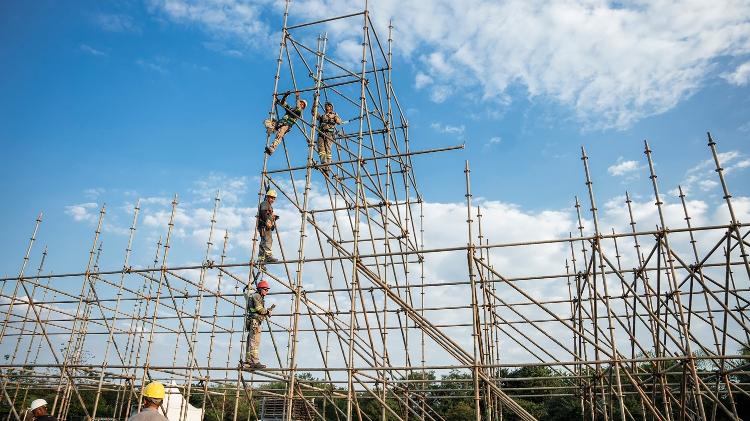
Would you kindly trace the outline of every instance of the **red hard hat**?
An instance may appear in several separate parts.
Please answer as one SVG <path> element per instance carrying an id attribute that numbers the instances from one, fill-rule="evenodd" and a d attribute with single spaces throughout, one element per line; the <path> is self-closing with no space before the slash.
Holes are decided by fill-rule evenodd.
<path id="1" fill-rule="evenodd" d="M 257 285 L 258 290 L 259 289 L 262 288 L 270 288 L 269 285 L 269 283 L 265 280 L 261 280 Z"/>

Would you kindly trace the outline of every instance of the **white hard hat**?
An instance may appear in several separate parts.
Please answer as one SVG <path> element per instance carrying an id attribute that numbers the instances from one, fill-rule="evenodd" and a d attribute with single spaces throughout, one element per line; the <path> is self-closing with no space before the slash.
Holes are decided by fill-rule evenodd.
<path id="1" fill-rule="evenodd" d="M 266 196 L 275 198 L 277 197 L 277 193 L 276 190 L 272 189 L 271 189 L 266 192 Z"/>
<path id="2" fill-rule="evenodd" d="M 44 406 L 48 405 L 47 401 L 43 399 L 37 399 L 33 401 L 32 401 L 29 408 L 32 411 L 41 407 Z"/>

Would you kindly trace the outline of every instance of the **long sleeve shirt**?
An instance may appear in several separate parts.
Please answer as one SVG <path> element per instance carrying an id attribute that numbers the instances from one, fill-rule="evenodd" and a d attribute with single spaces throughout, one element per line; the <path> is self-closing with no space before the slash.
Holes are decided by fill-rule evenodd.
<path id="1" fill-rule="evenodd" d="M 268 315 L 268 309 L 265 307 L 264 298 L 260 293 L 256 292 L 252 293 L 246 293 L 247 303 L 247 317 L 256 319 L 262 322 Z"/>
<path id="2" fill-rule="evenodd" d="M 280 123 L 283 125 L 293 126 L 298 118 L 302 117 L 303 109 L 297 106 L 293 107 L 286 103 L 286 98 L 288 95 L 288 93 L 283 96 L 280 102 L 281 107 L 286 111 L 285 115 L 280 119 Z"/>
<path id="3" fill-rule="evenodd" d="M 268 201 L 264 200 L 259 206 L 258 211 L 258 229 L 269 229 L 273 227 L 275 223 L 275 219 L 273 207 Z"/>
<path id="4" fill-rule="evenodd" d="M 319 128 L 319 132 L 330 133 L 335 130 L 335 126 L 339 124 L 343 124 L 342 119 L 334 112 L 330 112 L 318 116 Z"/>

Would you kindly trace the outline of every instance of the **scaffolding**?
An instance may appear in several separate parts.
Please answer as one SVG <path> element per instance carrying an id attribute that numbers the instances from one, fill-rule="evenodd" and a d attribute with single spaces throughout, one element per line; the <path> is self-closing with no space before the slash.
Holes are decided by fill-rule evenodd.
<path id="1" fill-rule="evenodd" d="M 737 400 L 748 398 L 748 359 L 738 351 L 750 345 L 747 311 L 749 302 L 748 224 L 738 221 L 715 142 L 709 133 L 708 144 L 730 220 L 718 225 L 693 226 L 686 195 L 679 189 L 684 226 L 669 226 L 649 144 L 643 143 L 658 224 L 654 229 L 638 230 L 629 193 L 624 200 L 631 230 L 621 232 L 601 226 L 587 154 L 581 149 L 587 205 L 574 198 L 578 227 L 568 237 L 510 243 L 490 243 L 481 207 L 473 204 L 470 167 L 465 163 L 466 244 L 429 249 L 424 242 L 425 203 L 418 189 L 412 157 L 461 149 L 463 145 L 426 150 L 410 150 L 408 122 L 392 86 L 392 26 L 385 41 L 376 32 L 368 11 L 288 26 L 289 1 L 284 12 L 273 94 L 294 90 L 312 101 L 273 156 L 265 155 L 257 202 L 273 187 L 286 208 L 283 230 L 274 231 L 279 263 L 258 263 L 258 234 L 254 231 L 249 261 L 227 261 L 230 233 L 215 229 L 222 198 L 216 194 L 205 251 L 198 265 L 175 265 L 170 259 L 179 201 L 174 197 L 165 236 L 157 242 L 150 265 L 138 266 L 130 263 L 141 210 L 136 203 L 121 269 L 100 268 L 105 207 L 101 209 L 83 272 L 58 274 L 45 269 L 46 247 L 31 270 L 41 218 L 37 220 L 17 276 L 0 278 L 0 348 L 6 357 L 0 369 L 4 419 L 21 421 L 31 399 L 43 395 L 52 397 L 49 410 L 61 420 L 82 413 L 86 419 L 124 420 L 139 407 L 141 386 L 150 381 L 173 382 L 185 398 L 179 410 L 180 421 L 188 419 L 188 401 L 223 420 L 266 419 L 445 420 L 435 406 L 440 399 L 470 399 L 475 420 L 536 419 L 524 401 L 555 396 L 578 401 L 581 420 L 740 419 Z M 245 294 L 260 278 L 270 281 L 274 300 L 287 300 L 262 327 L 267 370 L 246 371 L 237 366 L 245 347 Z M 556 272 L 515 275 L 501 257 L 550 247 L 567 251 Z M 317 118 L 328 100 L 347 121 L 335 134 L 332 163 L 316 162 Z M 350 21 L 362 24 L 357 56 L 327 54 L 328 28 Z M 541 367 L 555 385 L 519 386 L 508 370 Z M 430 272 L 431 265 L 449 259 L 466 263 L 462 279 L 444 279 Z M 466 375 L 442 380 L 451 387 L 436 399 L 432 374 L 452 371 Z M 513 361 L 506 357 L 510 349 L 522 350 L 524 357 Z M 278 118 L 278 104 L 272 101 L 268 118 Z"/>

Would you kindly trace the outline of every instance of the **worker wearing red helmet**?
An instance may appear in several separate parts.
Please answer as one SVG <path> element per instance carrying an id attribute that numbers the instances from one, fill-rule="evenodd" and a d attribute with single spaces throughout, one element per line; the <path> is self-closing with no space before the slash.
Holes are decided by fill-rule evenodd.
<path id="1" fill-rule="evenodd" d="M 246 345 L 245 359 L 243 363 L 243 367 L 251 370 L 267 368 L 266 366 L 260 363 L 259 354 L 260 349 L 261 327 L 262 322 L 269 316 L 275 307 L 275 304 L 268 308 L 265 307 L 264 298 L 268 293 L 270 289 L 269 284 L 265 279 L 257 283 L 255 292 L 250 293 L 250 288 L 246 289 L 247 306 L 246 323 L 246 329 L 248 333 Z"/>

